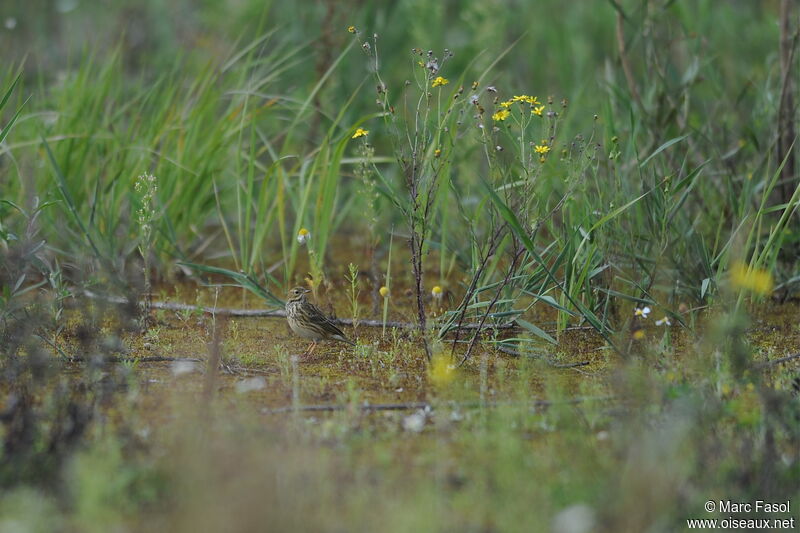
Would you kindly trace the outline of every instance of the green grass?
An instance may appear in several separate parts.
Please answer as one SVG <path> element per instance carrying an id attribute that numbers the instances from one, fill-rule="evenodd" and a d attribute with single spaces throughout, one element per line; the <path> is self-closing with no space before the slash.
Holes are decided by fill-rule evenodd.
<path id="1" fill-rule="evenodd" d="M 747 262 L 764 237 L 772 260 L 756 262 L 782 274 L 777 283 L 795 278 L 796 272 L 776 268 L 777 245 L 797 241 L 788 203 L 785 220 L 772 230 L 761 216 L 776 214 L 769 195 L 779 162 L 769 157 L 774 130 L 762 117 L 775 100 L 776 82 L 762 61 L 773 35 L 765 27 L 748 46 L 719 57 L 709 55 L 697 36 L 700 27 L 710 43 L 745 20 L 764 26 L 767 13 L 722 8 L 725 13 L 675 5 L 644 14 L 636 4 L 627 7 L 624 29 L 635 73 L 658 68 L 656 76 L 637 78 L 642 107 L 632 100 L 614 65 L 616 50 L 589 47 L 610 36 L 615 8 L 610 5 L 560 7 L 564 24 L 587 23 L 570 40 L 557 39 L 551 28 L 514 33 L 520 18 L 545 16 L 556 5 L 518 8 L 514 15 L 493 13 L 494 24 L 479 26 L 480 8 L 471 4 L 460 16 L 462 32 L 482 28 L 498 40 L 479 54 L 476 42 L 457 48 L 441 73 L 453 82 L 437 91 L 430 108 L 411 107 L 414 85 L 426 82 L 410 48 L 418 44 L 440 56 L 448 31 L 416 44 L 410 36 L 428 34 L 420 20 L 449 20 L 451 12 L 402 3 L 375 19 L 414 12 L 408 27 L 395 29 L 357 25 L 370 43 L 373 30 L 380 35 L 372 61 L 344 29 L 322 37 L 338 44 L 313 71 L 318 41 L 297 38 L 296 23 L 276 29 L 292 10 L 268 9 L 222 57 L 187 49 L 170 68 L 130 70 L 125 40 L 106 54 L 80 55 L 55 84 L 50 72 L 25 69 L 23 82 L 14 93 L 18 102 L 30 99 L 7 149 L 15 161 L 7 171 L 7 199 L 21 205 L 34 193 L 59 202 L 43 225 L 44 237 L 66 253 L 83 254 L 85 247 L 120 278 L 125 264 L 136 259 L 137 224 L 132 224 L 138 201 L 132 189 L 136 176 L 148 170 L 158 177 L 161 214 L 153 247 L 159 272 L 166 274 L 175 260 L 214 264 L 256 276 L 279 292 L 310 274 L 316 283 L 339 276 L 340 254 L 329 252 L 330 238 L 366 229 L 359 213 L 376 210 L 369 226 L 378 249 L 386 250 L 388 227 L 407 228 L 402 211 L 410 208 L 393 152 L 402 149 L 406 127 L 415 119 L 434 174 L 432 209 L 425 222 L 423 254 L 434 254 L 439 267 L 428 269 L 441 285 L 457 270 L 475 270 L 480 243 L 494 225 L 483 183 L 489 178 L 497 191 L 529 199 L 515 215 L 529 226 L 537 251 L 547 263 L 512 281 L 502 301 L 515 301 L 524 290 L 559 305 L 559 330 L 574 322 L 574 313 L 603 329 L 611 328 L 609 294 L 674 310 L 680 301 L 703 305 L 723 280 L 732 251 Z M 502 100 L 521 91 L 535 94 L 559 117 L 516 124 L 516 114 L 497 131 L 477 135 L 468 96 L 480 95 L 486 128 L 493 127 L 491 83 Z M 361 194 L 356 173 L 365 156 L 350 135 L 360 125 L 371 129 L 378 197 Z M 376 64 L 395 118 L 384 129 L 371 104 L 375 85 L 368 80 Z M 493 262 L 482 271 L 481 287 L 501 281 L 511 243 L 504 239 Z M 536 55 L 535 85 L 526 84 L 525 52 L 545 42 L 548 55 Z M 545 165 L 529 160 L 532 145 L 549 138 L 553 148 Z M 26 169 L 39 159 L 42 136 L 52 148 L 54 164 Z M 294 237 L 301 226 L 313 232 L 306 256 Z M 171 40 L 144 53 L 158 61 L 174 44 Z M 658 17 L 657 30 L 643 37 L 636 25 Z M 744 228 L 750 234 L 742 250 L 731 246 Z M 563 281 L 539 283 L 546 271 L 558 272 Z M 471 239 L 452 231 L 468 219 Z M 212 30 L 211 39 L 224 38 L 226 26 Z M 71 224 L 55 224 L 69 207 Z M 466 88 L 460 101 L 452 98 L 461 84 Z M 34 46 L 31 52 L 46 55 L 51 49 Z M 88 14 L 65 15 L 65 24 Z M 469 92 L 471 80 L 481 80 L 477 91 Z M 434 162 L 432 152 L 438 145 L 444 151 Z M 521 35 L 508 50 L 508 36 Z M 69 201 L 50 192 L 61 188 Z M 587 91 L 591 79 L 602 89 Z M 402 79 L 417 80 L 404 90 Z M 501 303 L 499 312 L 513 309 Z"/>

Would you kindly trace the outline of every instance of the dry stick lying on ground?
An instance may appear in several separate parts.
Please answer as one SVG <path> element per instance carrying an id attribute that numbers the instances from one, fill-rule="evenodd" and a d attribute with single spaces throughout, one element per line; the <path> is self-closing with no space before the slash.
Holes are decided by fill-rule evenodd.
<path id="1" fill-rule="evenodd" d="M 221 315 L 245 317 L 286 317 L 285 310 L 247 309 L 219 308 L 195 306 L 184 304 L 164 302 L 154 302 L 151 307 L 155 309 L 176 310 L 201 310 L 205 313 Z M 377 327 L 381 327 L 385 326 L 405 329 L 418 328 L 418 324 L 408 322 L 394 321 L 371 320 L 359 319 L 357 322 L 358 326 Z M 353 320 L 345 318 L 332 318 L 332 322 L 348 326 L 353 326 Z M 496 329 L 512 329 L 518 326 L 513 322 L 490 326 Z M 461 326 L 462 329 L 477 329 L 482 325 L 477 323 L 468 323 Z"/>
<path id="2" fill-rule="evenodd" d="M 782 364 L 796 359 L 800 359 L 800 353 L 797 353 L 776 359 L 770 360 L 753 366 L 754 370 L 761 370 Z"/>
<path id="3" fill-rule="evenodd" d="M 153 356 L 149 356 L 137 357 L 133 356 L 119 357 L 115 356 L 99 360 L 104 363 L 135 363 L 174 362 L 207 363 L 207 359 L 187 357 Z M 270 375 L 279 373 L 278 369 L 259 368 L 232 366 L 220 362 L 220 370 L 226 374 L 243 375 L 251 374 Z M 69 363 L 84 363 L 89 362 L 91 358 L 77 356 L 67 358 L 65 361 Z M 207 372 L 207 367 L 202 370 Z"/>
<path id="4" fill-rule="evenodd" d="M 502 352 L 517 357 L 522 357 L 541 358 L 551 366 L 558 368 L 571 368 L 590 365 L 590 361 L 582 361 L 570 363 L 557 363 L 545 354 L 529 354 L 522 352 L 503 346 L 498 346 L 497 349 Z"/>
<path id="5" fill-rule="evenodd" d="M 145 356 L 143 357 L 112 357 L 102 360 L 106 362 L 114 363 L 135 362 L 147 363 L 152 362 L 192 362 L 203 363 L 203 359 L 184 357 L 152 356 Z M 541 357 L 550 365 L 557 368 L 571 368 L 590 365 L 590 361 L 582 361 L 571 363 L 556 363 L 546 356 L 539 354 L 526 354 L 500 345 L 497 349 L 502 352 L 517 357 Z M 800 352 L 754 365 L 753 369 L 758 370 L 762 370 L 800 358 Z M 244 368 L 237 368 L 238 371 L 260 373 L 271 373 L 264 369 Z M 72 363 L 86 362 L 90 359 L 82 357 L 69 357 L 66 361 Z"/>
<path id="6" fill-rule="evenodd" d="M 286 317 L 285 310 L 249 309 L 223 308 L 166 302 L 153 302 L 150 308 L 177 311 L 201 311 L 208 314 L 214 314 L 222 316 L 247 317 Z M 363 320 L 359 319 L 357 322 L 359 326 L 380 327 L 384 326 L 404 329 L 419 328 L 418 324 L 414 323 L 397 321 Z M 89 298 L 102 299 L 112 303 L 127 304 L 128 302 L 125 298 L 101 295 L 88 291 L 83 291 Z M 490 326 L 489 329 L 514 329 L 518 327 L 514 321 Z M 346 319 L 332 318 L 333 322 L 348 326 L 353 326 L 353 319 Z M 477 323 L 461 324 L 460 329 L 479 329 L 483 324 Z M 564 329 L 568 331 L 578 331 L 595 329 L 590 326 L 573 326 Z M 432 328 L 437 326 L 431 325 Z"/>
<path id="7" fill-rule="evenodd" d="M 115 363 L 138 362 L 144 363 L 157 362 L 189 362 L 202 363 L 206 361 L 198 358 L 182 357 L 156 356 L 149 356 L 137 357 L 125 356 L 121 357 L 115 356 L 104 358 L 101 357 L 96 359 L 101 362 L 106 363 Z M 66 362 L 73 363 L 77 363 L 88 362 L 94 359 L 78 356 L 71 356 L 66 359 Z"/>
<path id="8" fill-rule="evenodd" d="M 344 411 L 354 407 L 362 411 L 392 411 L 421 409 L 426 410 L 432 410 L 437 407 L 427 402 L 408 402 L 404 403 L 395 403 L 373 404 L 366 403 L 353 406 L 352 404 L 325 404 L 298 406 L 296 407 L 290 406 L 274 408 L 262 408 L 262 414 L 279 414 L 299 411 L 314 412 Z M 506 406 L 515 406 L 526 405 L 533 409 L 560 404 L 576 404 L 594 401 L 609 401 L 618 398 L 614 396 L 600 396 L 598 397 L 578 397 L 562 401 L 536 400 L 532 402 L 472 402 L 450 403 L 445 404 L 446 407 L 452 407 L 468 409 L 485 407 L 494 408 Z"/>

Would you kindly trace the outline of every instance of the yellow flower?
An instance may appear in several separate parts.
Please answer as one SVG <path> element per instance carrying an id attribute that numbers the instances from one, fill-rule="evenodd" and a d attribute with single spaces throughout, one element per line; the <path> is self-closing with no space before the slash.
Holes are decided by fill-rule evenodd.
<path id="1" fill-rule="evenodd" d="M 449 80 L 440 76 L 438 76 L 433 80 L 432 85 L 433 88 L 441 86 L 443 86 L 449 83 Z"/>
<path id="2" fill-rule="evenodd" d="M 436 149 L 434 152 L 434 157 L 436 158 L 440 157 L 441 153 L 441 151 L 440 149 Z"/>
<path id="3" fill-rule="evenodd" d="M 544 155 L 550 152 L 550 147 L 546 145 L 536 145 L 534 148 L 535 153 L 539 154 Z"/>
<path id="4" fill-rule="evenodd" d="M 347 30 L 349 33 L 353 34 L 357 32 L 356 27 L 351 25 L 351 26 L 348 27 Z"/>
<path id="5" fill-rule="evenodd" d="M 352 136 L 353 139 L 366 136 L 369 134 L 369 131 L 359 127 Z"/>
<path id="6" fill-rule="evenodd" d="M 501 110 L 492 115 L 492 119 L 495 121 L 503 121 L 510 116 L 510 112 L 507 110 Z"/>
<path id="7" fill-rule="evenodd" d="M 645 335 L 645 333 L 643 329 L 639 329 L 633 332 L 633 338 L 636 340 L 640 340 L 644 339 Z"/>
<path id="8" fill-rule="evenodd" d="M 298 233 L 297 238 L 298 243 L 303 244 L 305 244 L 311 237 L 311 235 L 309 231 L 305 228 L 301 228 Z"/>
<path id="9" fill-rule="evenodd" d="M 442 288 L 437 285 L 432 288 L 432 289 L 431 293 L 433 298 L 439 300 L 442 298 L 443 292 Z"/>
<path id="10" fill-rule="evenodd" d="M 755 427 L 761 420 L 761 408 L 758 396 L 753 390 L 747 388 L 738 395 L 730 401 L 729 408 L 733 415 L 736 422 L 743 426 Z"/>
<path id="11" fill-rule="evenodd" d="M 767 295 L 771 293 L 773 288 L 773 279 L 771 273 L 765 270 L 755 269 L 750 269 L 747 265 L 742 262 L 738 262 L 731 268 L 730 275 L 731 284 L 734 288 L 751 291 L 761 295 Z"/>
<path id="12" fill-rule="evenodd" d="M 380 295 L 384 298 L 387 298 L 389 295 L 389 290 L 386 286 L 382 286 L 379 290 Z"/>
<path id="13" fill-rule="evenodd" d="M 514 104 L 512 100 L 508 100 L 508 101 L 501 102 L 499 105 L 504 108 L 507 108 Z"/>
<path id="14" fill-rule="evenodd" d="M 533 107 L 531 111 L 533 115 L 541 116 L 545 108 L 545 106 L 541 105 L 543 106 L 539 106 Z"/>
<path id="15" fill-rule="evenodd" d="M 450 365 L 449 357 L 443 354 L 435 354 L 429 370 L 429 376 L 434 385 L 439 386 L 444 386 L 451 382 L 455 376 L 455 368 L 451 363 Z"/>
<path id="16" fill-rule="evenodd" d="M 532 106 L 538 105 L 540 103 L 537 97 L 528 95 L 516 95 L 508 102 L 510 103 L 512 102 L 527 103 Z"/>

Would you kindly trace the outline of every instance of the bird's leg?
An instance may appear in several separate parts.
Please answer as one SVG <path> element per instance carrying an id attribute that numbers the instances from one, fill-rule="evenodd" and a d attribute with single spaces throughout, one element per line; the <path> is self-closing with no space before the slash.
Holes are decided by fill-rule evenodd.
<path id="1" fill-rule="evenodd" d="M 316 343 L 312 342 L 306 349 L 302 355 L 301 357 L 304 358 L 308 357 L 310 355 L 314 348 Z"/>

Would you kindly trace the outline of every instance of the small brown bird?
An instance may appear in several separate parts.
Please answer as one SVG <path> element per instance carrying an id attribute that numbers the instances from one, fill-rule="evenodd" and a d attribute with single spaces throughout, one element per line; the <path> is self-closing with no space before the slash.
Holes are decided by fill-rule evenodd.
<path id="1" fill-rule="evenodd" d="M 302 338 L 311 339 L 312 343 L 303 355 L 309 355 L 313 352 L 319 340 L 336 340 L 352 345 L 356 345 L 317 307 L 308 301 L 306 295 L 311 290 L 301 287 L 295 287 L 289 291 L 285 309 L 288 323 L 293 332 Z"/>

